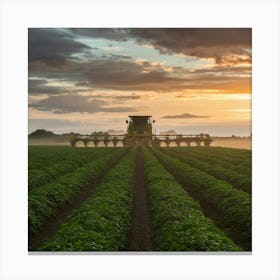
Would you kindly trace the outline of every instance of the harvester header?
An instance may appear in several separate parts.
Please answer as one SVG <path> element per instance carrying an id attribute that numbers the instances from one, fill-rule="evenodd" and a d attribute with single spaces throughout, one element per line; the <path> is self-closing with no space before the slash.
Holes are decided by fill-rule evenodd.
<path id="1" fill-rule="evenodd" d="M 210 143 L 213 141 L 209 135 L 210 134 L 203 134 L 203 133 L 194 135 L 192 134 L 185 135 L 181 134 L 167 135 L 159 135 L 153 134 L 153 130 L 152 123 L 155 123 L 155 120 L 151 121 L 152 116 L 148 115 L 129 115 L 130 121 L 126 120 L 127 125 L 128 123 L 127 132 L 125 135 L 113 135 L 106 133 L 101 134 L 83 135 L 78 134 L 73 136 L 70 140 L 71 146 L 76 146 L 77 141 L 82 141 L 86 147 L 89 142 L 93 142 L 95 147 L 97 147 L 99 142 L 103 142 L 106 148 L 110 142 L 115 146 L 117 146 L 119 142 L 122 142 L 122 146 L 146 145 L 147 146 L 161 146 L 162 142 L 168 147 L 173 141 L 178 147 L 182 143 L 186 143 L 189 147 L 193 141 L 199 147 L 203 142 L 205 146 L 210 146 Z"/>

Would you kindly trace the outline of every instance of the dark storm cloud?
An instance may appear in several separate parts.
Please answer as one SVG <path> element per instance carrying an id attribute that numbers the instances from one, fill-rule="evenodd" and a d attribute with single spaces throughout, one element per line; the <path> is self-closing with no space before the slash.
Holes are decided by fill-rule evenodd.
<path id="1" fill-rule="evenodd" d="M 62 30 L 57 29 L 53 29 L 29 28 L 28 33 L 28 50 L 29 62 L 35 60 L 43 60 L 47 63 L 60 63 L 65 59 L 71 57 L 72 54 L 79 53 L 90 49 L 90 47 L 82 43 L 75 41 L 75 37 L 69 33 Z"/>
<path id="2" fill-rule="evenodd" d="M 99 100 L 93 99 L 87 96 L 75 95 L 61 95 L 59 96 L 51 96 L 36 103 L 31 103 L 28 107 L 34 108 L 41 111 L 51 111 L 56 114 L 71 113 L 77 112 L 82 113 L 87 113 L 108 112 L 127 112 L 138 111 L 143 108 L 125 107 L 108 107 L 109 103 L 103 100 Z"/>
<path id="3" fill-rule="evenodd" d="M 198 118 L 209 118 L 209 116 L 200 116 L 187 113 L 183 113 L 185 114 L 177 115 L 168 115 L 161 117 L 164 119 L 183 119 Z"/>

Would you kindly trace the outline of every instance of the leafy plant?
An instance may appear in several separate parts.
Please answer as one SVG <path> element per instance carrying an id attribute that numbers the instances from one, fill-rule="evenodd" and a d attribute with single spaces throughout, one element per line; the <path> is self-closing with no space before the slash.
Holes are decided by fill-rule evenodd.
<path id="1" fill-rule="evenodd" d="M 156 244 L 159 250 L 168 251 L 238 251 L 243 250 L 238 246 L 221 230 L 216 227 L 212 221 L 204 216 L 200 208 L 200 205 L 190 197 L 176 181 L 172 175 L 166 171 L 151 153 L 146 148 L 144 151 L 144 166 L 150 206 L 151 208 L 151 214 Z"/>
<path id="2" fill-rule="evenodd" d="M 132 206 L 133 189 L 135 172 L 135 149 L 133 149 L 122 159 L 120 163 L 109 172 L 105 177 L 102 184 L 98 187 L 95 193 L 83 203 L 79 209 L 74 211 L 72 215 L 66 219 L 66 220 L 49 240 L 45 242 L 39 250 L 46 251 L 117 251 L 124 248 L 128 229 L 130 225 L 130 214 Z"/>
<path id="3" fill-rule="evenodd" d="M 181 150 L 177 150 L 170 148 L 161 148 L 161 151 L 165 152 L 170 155 L 178 159 L 183 162 L 188 164 L 193 167 L 206 172 L 211 175 L 218 179 L 224 180 L 229 183 L 234 187 L 241 189 L 251 194 L 251 178 L 228 169 L 218 164 L 209 164 L 201 160 L 197 159 L 193 156 L 189 156 Z"/>
<path id="4" fill-rule="evenodd" d="M 103 157 L 101 157 L 85 165 L 70 173 L 68 173 L 49 183 L 39 188 L 33 189 L 28 196 L 28 215 L 29 233 L 35 233 L 40 229 L 45 220 L 55 214 L 58 208 L 63 207 L 68 202 L 72 200 L 81 190 L 92 182 L 103 172 L 107 169 L 111 162 L 115 160 L 123 154 L 127 149 L 117 149 L 111 150 L 111 153 L 105 152 Z"/>
<path id="5" fill-rule="evenodd" d="M 195 193 L 201 203 L 205 202 L 218 212 L 222 217 L 222 225 L 226 232 L 234 236 L 235 240 L 250 250 L 251 244 L 251 196 L 247 193 L 241 190 L 233 188 L 231 185 L 224 181 L 219 180 L 202 171 L 191 167 L 191 166 L 163 153 L 157 149 L 153 149 L 154 154 L 159 158 L 161 162 L 174 177 L 185 187 L 188 192 Z"/>

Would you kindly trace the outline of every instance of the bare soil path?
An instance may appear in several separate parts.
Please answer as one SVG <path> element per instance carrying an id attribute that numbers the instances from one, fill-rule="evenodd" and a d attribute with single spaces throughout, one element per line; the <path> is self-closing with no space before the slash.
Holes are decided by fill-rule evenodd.
<path id="1" fill-rule="evenodd" d="M 35 234 L 29 235 L 28 238 L 28 251 L 38 251 L 37 249 L 52 235 L 72 212 L 76 209 L 80 208 L 81 204 L 89 197 L 93 194 L 96 188 L 101 184 L 106 173 L 115 166 L 128 151 L 127 149 L 123 154 L 116 158 L 108 167 L 104 172 L 98 176 L 98 178 L 81 191 L 73 200 L 65 205 L 65 207 L 58 209 L 55 215 L 46 221 L 41 230 Z"/>
<path id="2" fill-rule="evenodd" d="M 144 178 L 143 161 L 142 148 L 139 146 L 137 149 L 136 167 L 135 188 L 133 207 L 132 216 L 132 227 L 129 233 L 128 240 L 128 245 L 125 251 L 154 251 L 153 237 L 150 220 L 148 204 Z"/>

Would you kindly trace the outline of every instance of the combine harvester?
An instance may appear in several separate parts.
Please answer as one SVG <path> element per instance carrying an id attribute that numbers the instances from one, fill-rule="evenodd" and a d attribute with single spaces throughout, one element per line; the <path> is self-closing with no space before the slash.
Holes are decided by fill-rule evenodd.
<path id="1" fill-rule="evenodd" d="M 107 147 L 110 142 L 115 148 L 119 142 L 122 142 L 122 146 L 137 146 L 141 145 L 152 146 L 161 146 L 162 142 L 166 144 L 166 146 L 170 146 L 171 143 L 175 143 L 179 147 L 182 143 L 186 143 L 189 147 L 194 142 L 198 147 L 202 143 L 207 147 L 211 145 L 212 140 L 209 134 L 193 134 L 185 135 L 181 134 L 171 135 L 157 135 L 152 133 L 152 123 L 155 123 L 155 120 L 151 121 L 151 116 L 136 116 L 132 115 L 134 116 L 129 116 L 130 120 L 125 122 L 128 124 L 127 133 L 124 135 L 111 135 L 108 133 L 101 134 L 83 135 L 77 134 L 72 137 L 69 141 L 70 141 L 71 146 L 75 147 L 77 142 L 80 141 L 84 143 L 86 148 L 90 142 L 94 142 L 93 143 L 96 148 L 101 141 Z"/>

